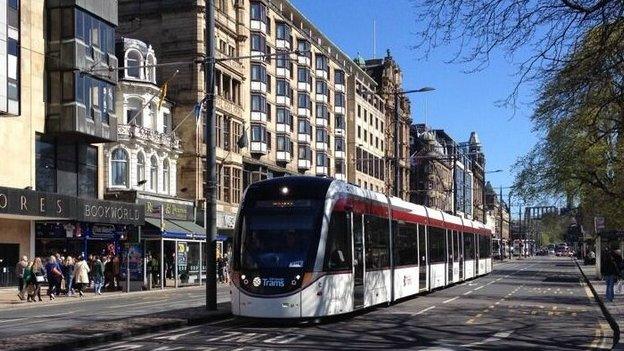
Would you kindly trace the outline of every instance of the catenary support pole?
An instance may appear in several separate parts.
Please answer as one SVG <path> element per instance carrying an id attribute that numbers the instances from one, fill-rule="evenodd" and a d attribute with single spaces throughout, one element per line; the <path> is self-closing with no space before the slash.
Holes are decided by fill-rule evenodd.
<path id="1" fill-rule="evenodd" d="M 206 55 L 204 63 L 204 69 L 206 89 L 205 109 L 206 127 L 205 133 L 206 149 L 206 158 L 205 167 L 207 168 L 204 174 L 209 178 L 204 180 L 204 191 L 206 214 L 205 226 L 206 230 L 206 310 L 217 310 L 216 283 L 216 205 L 216 141 L 215 118 L 215 44 L 215 17 L 213 0 L 206 0 L 205 12 L 206 22 L 205 40 L 206 46 Z"/>
<path id="2" fill-rule="evenodd" d="M 400 176 L 400 165 L 399 161 L 400 157 L 399 154 L 400 140 L 399 136 L 400 130 L 400 117 L 399 104 L 400 100 L 399 91 L 397 90 L 394 94 L 394 98 L 395 126 L 395 144 L 394 163 L 395 167 L 394 182 L 394 196 L 400 197 L 400 186 L 399 182 Z"/>

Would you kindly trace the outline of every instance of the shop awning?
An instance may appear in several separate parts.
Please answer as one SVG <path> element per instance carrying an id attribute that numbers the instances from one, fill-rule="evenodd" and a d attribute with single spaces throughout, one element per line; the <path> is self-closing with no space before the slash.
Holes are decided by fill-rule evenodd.
<path id="1" fill-rule="evenodd" d="M 163 224 L 161 235 L 163 238 L 184 239 L 201 239 L 205 238 L 204 229 L 192 222 L 188 221 L 169 220 L 165 219 L 162 224 Z M 161 226 L 161 220 L 156 218 L 146 218 L 146 223 L 160 230 Z"/>
<path id="2" fill-rule="evenodd" d="M 171 220 L 173 223 L 182 228 L 183 228 L 189 232 L 194 234 L 196 236 L 205 238 L 206 234 L 206 231 L 204 227 L 202 227 L 195 223 L 191 221 Z"/>

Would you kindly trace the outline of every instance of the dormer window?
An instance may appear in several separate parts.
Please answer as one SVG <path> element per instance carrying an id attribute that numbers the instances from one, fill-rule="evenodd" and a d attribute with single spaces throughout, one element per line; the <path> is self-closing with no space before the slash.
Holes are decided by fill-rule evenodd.
<path id="1" fill-rule="evenodd" d="M 141 68 L 143 60 L 141 53 L 135 50 L 129 50 L 126 55 L 126 77 L 129 78 L 141 79 L 142 77 L 141 72 Z"/>

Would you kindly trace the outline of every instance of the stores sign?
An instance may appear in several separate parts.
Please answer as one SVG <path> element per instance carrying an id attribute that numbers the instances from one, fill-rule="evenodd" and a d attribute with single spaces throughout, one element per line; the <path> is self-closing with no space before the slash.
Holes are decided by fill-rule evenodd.
<path id="1" fill-rule="evenodd" d="M 24 216 L 73 220 L 97 223 L 124 224 L 144 225 L 144 214 L 143 206 L 133 204 L 93 199 L 83 199 L 71 196 L 41 192 L 31 190 L 0 187 L 0 214 L 6 214 Z"/>

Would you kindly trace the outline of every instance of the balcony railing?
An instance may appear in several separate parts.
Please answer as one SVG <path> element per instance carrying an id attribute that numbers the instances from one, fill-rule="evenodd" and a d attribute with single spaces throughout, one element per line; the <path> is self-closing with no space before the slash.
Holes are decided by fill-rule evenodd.
<path id="1" fill-rule="evenodd" d="M 164 146 L 171 149 L 176 150 L 180 149 L 181 145 L 180 146 L 181 139 L 176 136 L 175 133 L 161 133 L 155 130 L 141 126 L 135 125 L 122 124 L 118 126 L 118 139 L 123 140 L 138 139 L 158 145 Z"/>

